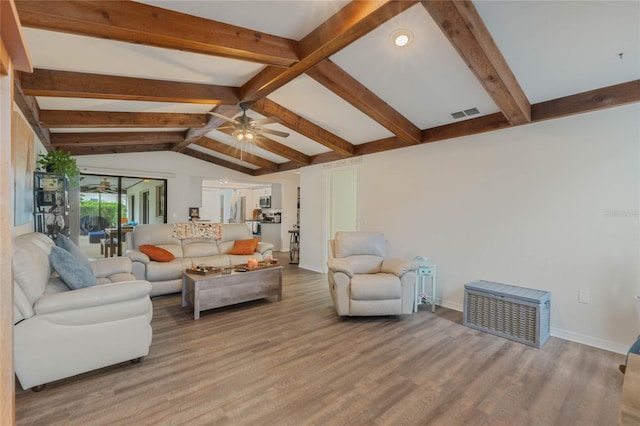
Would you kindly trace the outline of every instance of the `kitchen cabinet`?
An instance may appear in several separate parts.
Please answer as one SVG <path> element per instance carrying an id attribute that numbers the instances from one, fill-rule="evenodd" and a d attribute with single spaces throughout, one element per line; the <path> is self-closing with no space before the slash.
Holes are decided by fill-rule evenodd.
<path id="1" fill-rule="evenodd" d="M 271 196 L 272 190 L 271 192 L 271 187 L 265 187 L 263 188 L 259 188 L 252 190 L 252 203 L 247 205 L 250 205 L 254 207 L 252 208 L 260 208 L 259 201 L 261 196 Z"/>

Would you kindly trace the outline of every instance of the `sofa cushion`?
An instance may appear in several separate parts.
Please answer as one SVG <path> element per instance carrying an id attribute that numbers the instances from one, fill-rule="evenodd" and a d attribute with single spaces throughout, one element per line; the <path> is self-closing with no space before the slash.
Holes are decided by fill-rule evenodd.
<path id="1" fill-rule="evenodd" d="M 169 262 L 175 259 L 175 256 L 170 252 L 160 247 L 152 245 L 145 244 L 138 247 L 139 251 L 147 255 L 152 261 L 165 262 Z"/>
<path id="2" fill-rule="evenodd" d="M 58 273 L 65 284 L 71 289 L 76 289 L 93 286 L 98 284 L 97 280 L 89 270 L 78 261 L 75 257 L 65 250 L 56 246 L 51 248 L 51 251 L 49 257 L 51 264 Z"/>
<path id="3" fill-rule="evenodd" d="M 215 240 L 209 239 L 186 239 L 182 241 L 182 245 L 183 257 L 189 258 L 190 257 L 199 257 L 219 255 L 218 247 Z"/>
<path id="4" fill-rule="evenodd" d="M 30 306 L 43 294 L 45 290 L 52 272 L 51 266 L 49 260 L 49 255 L 51 248 L 56 244 L 44 234 L 33 232 L 18 236 L 14 239 L 13 262 L 13 270 L 14 280 L 24 293 Z"/>
<path id="5" fill-rule="evenodd" d="M 376 274 L 368 274 L 356 275 L 351 278 L 351 299 L 358 300 L 376 300 L 399 299 L 402 297 L 402 289 L 400 280 L 396 275 L 381 273 Z"/>
<path id="6" fill-rule="evenodd" d="M 84 266 L 90 271 L 92 270 L 89 259 L 85 253 L 70 239 L 66 236 L 59 233 L 55 241 L 56 245 L 66 250 L 72 255 Z"/>
<path id="7" fill-rule="evenodd" d="M 238 255 L 252 255 L 255 251 L 259 241 L 258 237 L 245 240 L 236 240 L 233 247 L 227 254 Z"/>

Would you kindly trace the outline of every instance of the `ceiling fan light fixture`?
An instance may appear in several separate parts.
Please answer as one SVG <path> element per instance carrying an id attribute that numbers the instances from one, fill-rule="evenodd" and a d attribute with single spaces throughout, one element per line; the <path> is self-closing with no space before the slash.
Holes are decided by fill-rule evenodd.
<path id="1" fill-rule="evenodd" d="M 252 131 L 245 129 L 236 129 L 232 134 L 232 135 L 236 140 L 241 141 L 250 141 L 254 139 L 255 135 Z"/>
<path id="2" fill-rule="evenodd" d="M 413 39 L 413 35 L 411 31 L 407 29 L 397 29 L 391 33 L 390 38 L 394 45 L 398 47 L 405 47 L 409 45 Z"/>

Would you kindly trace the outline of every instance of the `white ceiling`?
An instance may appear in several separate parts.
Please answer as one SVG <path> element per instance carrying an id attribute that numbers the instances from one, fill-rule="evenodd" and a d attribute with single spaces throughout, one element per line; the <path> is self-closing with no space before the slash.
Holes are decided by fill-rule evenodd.
<path id="1" fill-rule="evenodd" d="M 475 1 L 475 6 L 531 104 L 640 78 L 640 1 L 518 1 Z M 484 116 L 500 110 L 419 2 L 331 57 L 334 62 L 421 129 L 452 123 L 451 113 L 474 107 Z M 24 30 L 34 67 L 39 68 L 211 84 L 240 87 L 264 68 L 261 64 L 113 41 L 25 28 Z M 349 2 L 341 1 L 180 1 L 165 0 L 143 2 L 155 6 L 299 40 Z M 389 131 L 308 76 L 302 75 L 271 94 L 268 98 L 355 145 L 390 137 Z M 107 111 L 130 111 L 203 113 L 212 109 L 211 105 L 37 97 L 40 109 L 61 109 Z M 291 137 L 273 139 L 308 155 L 322 154 L 330 149 L 280 125 L 269 125 L 273 129 L 291 132 Z M 410 29 L 414 35 L 414 41 L 406 48 L 393 47 L 389 37 L 391 31 L 400 28 Z M 192 144 L 193 149 L 254 169 L 258 167 Z M 286 163 L 287 159 L 253 146 L 250 152 L 278 163 Z M 226 144 L 234 145 L 232 137 L 213 130 L 208 136 Z M 52 132 L 70 132 L 74 129 L 52 129 Z M 249 111 L 250 116 L 260 118 L 259 114 Z"/>

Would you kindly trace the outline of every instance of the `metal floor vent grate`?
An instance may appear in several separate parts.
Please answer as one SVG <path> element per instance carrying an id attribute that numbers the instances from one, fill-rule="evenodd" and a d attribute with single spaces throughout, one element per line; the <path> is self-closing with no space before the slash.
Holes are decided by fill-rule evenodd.
<path id="1" fill-rule="evenodd" d="M 541 347 L 549 336 L 550 322 L 550 292 L 535 290 L 484 281 L 476 281 L 465 286 L 465 291 L 463 321 L 463 325 L 536 347 Z"/>

